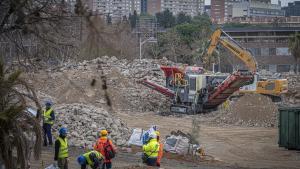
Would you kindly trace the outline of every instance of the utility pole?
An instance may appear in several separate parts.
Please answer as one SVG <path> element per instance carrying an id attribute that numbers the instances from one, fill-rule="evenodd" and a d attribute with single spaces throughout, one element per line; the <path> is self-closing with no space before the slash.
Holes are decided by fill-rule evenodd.
<path id="1" fill-rule="evenodd" d="M 139 17 L 137 21 L 136 27 L 134 31 L 138 36 L 139 44 L 139 58 L 141 61 L 142 57 L 142 48 L 145 43 L 157 43 L 157 35 L 158 31 L 157 24 L 156 20 L 152 18 L 143 16 L 145 17 Z"/>
<path id="2" fill-rule="evenodd" d="M 151 43 L 157 43 L 157 39 L 153 37 L 149 37 L 147 40 L 146 38 L 143 42 L 141 36 L 139 36 L 139 52 L 140 50 L 139 54 L 139 58 L 141 62 L 142 56 L 142 45 L 148 42 Z"/>

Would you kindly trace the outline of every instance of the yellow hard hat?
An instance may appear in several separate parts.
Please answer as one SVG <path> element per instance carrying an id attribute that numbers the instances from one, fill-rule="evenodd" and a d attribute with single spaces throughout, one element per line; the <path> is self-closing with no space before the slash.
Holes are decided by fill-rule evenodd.
<path id="1" fill-rule="evenodd" d="M 159 131 L 155 131 L 155 134 L 158 136 L 160 136 L 160 132 Z"/>
<path id="2" fill-rule="evenodd" d="M 101 136 L 105 136 L 108 135 L 108 131 L 106 130 L 101 130 L 100 133 Z"/>

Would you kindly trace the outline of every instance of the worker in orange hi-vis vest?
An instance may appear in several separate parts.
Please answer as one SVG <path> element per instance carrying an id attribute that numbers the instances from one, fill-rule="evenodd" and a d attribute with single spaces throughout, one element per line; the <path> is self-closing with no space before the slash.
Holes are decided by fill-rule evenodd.
<path id="1" fill-rule="evenodd" d="M 164 147 L 163 143 L 160 142 L 160 135 L 159 131 L 155 131 L 155 132 L 157 136 L 157 141 L 159 144 L 160 145 L 157 158 L 157 166 L 160 167 L 160 163 L 163 155 L 163 147 Z"/>
<path id="2" fill-rule="evenodd" d="M 111 169 L 112 167 L 112 159 L 115 157 L 116 153 L 116 147 L 115 147 L 110 139 L 108 139 L 108 131 L 106 130 L 101 130 L 100 133 L 100 137 L 97 142 L 94 146 L 94 150 L 98 151 L 100 153 L 104 156 L 104 162 L 102 166 L 102 169 Z"/>

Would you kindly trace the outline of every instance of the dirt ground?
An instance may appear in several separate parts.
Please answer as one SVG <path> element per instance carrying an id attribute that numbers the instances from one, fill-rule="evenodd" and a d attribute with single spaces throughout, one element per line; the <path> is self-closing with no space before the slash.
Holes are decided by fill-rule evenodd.
<path id="1" fill-rule="evenodd" d="M 206 118 L 203 117 L 199 118 L 200 126 L 199 141 L 204 147 L 207 154 L 213 156 L 215 160 L 216 160 L 230 166 L 234 166 L 250 168 L 300 168 L 300 151 L 289 151 L 283 148 L 279 148 L 277 143 L 278 137 L 278 128 L 229 127 L 212 127 L 206 124 L 205 123 Z M 132 127 L 142 127 L 149 126 L 156 123 L 159 127 L 163 136 L 168 134 L 171 130 L 175 130 L 179 129 L 187 132 L 191 129 L 192 119 L 198 116 L 172 117 L 164 117 L 150 113 L 143 113 L 133 117 L 127 114 L 118 114 L 124 120 Z"/>
<path id="2" fill-rule="evenodd" d="M 169 110 L 169 106 L 170 100 L 159 94 L 137 83 L 140 78 L 148 77 L 153 81 L 159 84 L 164 84 L 162 72 L 157 71 L 158 63 L 151 61 L 129 63 L 121 60 L 104 58 L 100 60 L 105 68 L 104 74 L 107 76 L 108 91 L 116 116 L 127 123 L 128 127 L 133 128 L 142 128 L 146 129 L 153 125 L 157 125 L 161 133 L 163 138 L 172 131 L 180 130 L 184 132 L 192 132 L 192 121 L 197 121 L 200 125 L 199 133 L 191 133 L 199 136 L 198 140 L 203 147 L 209 158 L 203 161 L 199 161 L 189 162 L 181 158 L 164 158 L 162 161 L 162 168 L 173 169 L 197 168 L 202 169 L 217 169 L 222 168 L 226 169 L 245 168 L 276 168 L 281 169 L 294 168 L 300 168 L 300 151 L 289 151 L 283 148 L 278 147 L 277 110 L 277 106 L 268 99 L 262 96 L 253 96 L 242 99 L 229 107 L 229 111 L 218 112 L 218 111 L 203 115 L 171 115 L 163 116 L 156 112 L 162 113 Z M 101 75 L 98 70 L 99 60 L 71 65 L 55 71 L 44 71 L 27 75 L 32 79 L 28 82 L 33 85 L 38 92 L 39 99 L 42 101 L 50 99 L 56 104 L 79 103 L 84 103 L 91 104 L 98 107 L 106 108 L 106 102 L 103 98 L 104 94 L 101 85 Z M 114 160 L 113 168 L 125 168 L 132 169 L 147 168 L 141 163 L 140 154 L 121 151 Z M 42 158 L 38 161 L 32 160 L 32 169 L 42 169 L 53 162 L 53 147 L 43 149 Z M 70 151 L 70 169 L 77 169 L 76 157 L 85 150 L 73 147 Z M 91 85 L 92 79 L 96 79 L 96 85 Z M 298 85 L 297 80 L 293 84 Z"/>
<path id="3" fill-rule="evenodd" d="M 210 118 L 199 116 L 185 116 L 181 117 L 169 116 L 161 116 L 152 112 L 144 113 L 130 113 L 123 112 L 116 115 L 127 122 L 128 126 L 133 128 L 138 127 L 146 128 L 154 124 L 158 125 L 163 138 L 173 130 L 181 130 L 188 133 L 191 130 L 192 120 L 196 118 L 200 123 L 199 140 L 204 147 L 206 154 L 213 158 L 209 158 L 203 162 L 194 163 L 185 161 L 181 159 L 163 159 L 162 164 L 162 168 L 178 169 L 185 168 L 215 169 L 220 168 L 276 168 L 280 169 L 293 168 L 300 168 L 300 152 L 287 150 L 283 148 L 278 147 L 277 140 L 277 128 L 233 127 L 212 127 L 204 122 Z M 114 168 L 145 168 L 141 162 L 139 154 L 120 151 L 117 157 L 114 161 Z M 32 161 L 32 169 L 40 169 L 52 163 L 53 161 L 53 147 L 43 148 L 42 159 L 38 161 Z M 71 148 L 70 167 L 72 169 L 76 169 L 80 167 L 76 164 L 76 157 L 84 150 L 76 148 Z"/>

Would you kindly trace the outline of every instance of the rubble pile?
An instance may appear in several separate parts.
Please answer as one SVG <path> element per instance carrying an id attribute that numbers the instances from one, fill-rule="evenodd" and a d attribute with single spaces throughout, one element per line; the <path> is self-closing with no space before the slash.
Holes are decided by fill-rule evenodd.
<path id="1" fill-rule="evenodd" d="M 284 104 L 291 105 L 300 105 L 300 75 L 289 75 L 285 77 L 288 81 L 288 91 L 285 95 L 284 93 Z"/>
<path id="2" fill-rule="evenodd" d="M 109 136 L 116 145 L 125 145 L 130 135 L 130 130 L 125 123 L 113 115 L 109 113 L 103 108 L 95 107 L 91 105 L 81 104 L 65 104 L 57 106 L 55 109 L 57 122 L 54 124 L 54 128 L 58 130 L 58 128 L 63 127 L 67 127 L 69 134 L 69 144 L 75 146 L 90 146 L 94 144 L 99 135 L 99 131 L 102 129 L 106 129 L 110 132 Z"/>
<path id="3" fill-rule="evenodd" d="M 160 65 L 175 65 L 170 61 L 163 59 L 158 60 L 152 59 L 146 59 L 129 61 L 125 59 L 118 59 L 115 57 L 110 57 L 104 56 L 88 61 L 84 61 L 80 63 L 66 63 L 63 67 L 48 70 L 33 74 L 35 80 L 31 81 L 31 82 L 40 93 L 41 98 L 42 100 L 44 95 L 49 95 L 49 97 L 54 98 L 54 102 L 59 104 L 72 103 L 87 103 L 99 106 L 105 106 L 106 102 L 104 98 L 104 94 L 102 87 L 101 71 L 103 71 L 107 81 L 108 93 L 111 99 L 114 109 L 129 111 L 133 110 L 138 111 L 151 111 L 168 110 L 170 101 L 165 97 L 158 93 L 138 83 L 139 80 L 146 78 L 158 84 L 165 85 L 165 78 L 163 73 L 160 69 Z M 94 85 L 91 85 L 92 80 L 96 81 Z"/>
<path id="4" fill-rule="evenodd" d="M 272 101 L 269 97 L 258 94 L 246 94 L 240 98 L 236 101 L 231 102 L 228 109 L 223 109 L 219 110 L 217 117 L 212 121 L 218 125 L 232 125 L 250 127 L 275 127 L 277 124 L 278 108 L 276 104 L 272 102 Z"/>
<path id="5" fill-rule="evenodd" d="M 260 70 L 259 73 L 261 77 L 269 79 L 280 78 L 287 79 L 288 81 L 288 92 L 282 96 L 283 100 L 282 105 L 289 106 L 295 106 L 300 105 L 300 76 L 296 74 L 293 72 L 275 73 L 265 70 Z"/>

